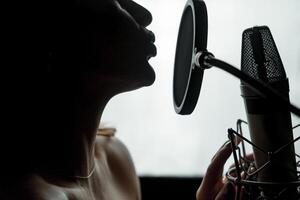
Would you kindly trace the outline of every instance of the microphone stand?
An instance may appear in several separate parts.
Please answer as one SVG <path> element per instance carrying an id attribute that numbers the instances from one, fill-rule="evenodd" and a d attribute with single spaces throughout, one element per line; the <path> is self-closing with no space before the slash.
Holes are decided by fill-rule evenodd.
<path id="1" fill-rule="evenodd" d="M 223 70 L 236 77 L 248 84 L 252 89 L 261 95 L 268 98 L 274 99 L 274 104 L 287 107 L 292 113 L 299 117 L 300 117 L 300 109 L 290 103 L 288 99 L 284 98 L 278 91 L 268 86 L 263 82 L 255 79 L 244 73 L 238 69 L 227 63 L 219 59 L 215 58 L 213 54 L 209 52 L 205 51 L 196 53 L 193 59 L 196 66 L 203 70 L 208 69 L 212 67 L 217 67 L 222 70 Z M 255 171 L 249 173 L 242 168 L 241 157 L 238 157 L 236 150 L 239 152 L 239 147 L 235 143 L 235 137 L 239 137 L 242 141 L 243 146 L 245 141 L 254 147 L 267 154 L 271 153 L 269 159 L 273 159 L 271 155 L 275 154 L 279 152 L 286 147 L 294 143 L 300 139 L 300 137 L 298 137 L 294 140 L 278 149 L 277 151 L 273 152 L 267 152 L 262 149 L 240 134 L 232 129 L 228 129 L 228 136 L 231 142 L 235 164 L 235 167 L 228 171 L 226 175 L 229 180 L 234 183 L 237 187 L 237 193 L 235 199 L 240 199 L 242 185 L 247 186 L 251 185 L 257 188 L 264 186 L 273 186 L 275 187 L 280 186 L 284 186 L 284 191 L 292 190 L 291 194 L 294 199 L 299 199 L 298 195 L 294 197 L 295 194 L 293 188 L 300 185 L 300 180 L 285 183 L 271 182 L 265 182 L 246 180 L 242 180 L 241 171 L 242 171 L 251 176 L 256 174 L 270 164 L 270 161 Z M 259 199 L 269 199 L 262 191 Z M 253 198 L 256 198 L 255 194 L 251 194 Z M 255 189 L 253 188 L 249 190 L 254 190 L 254 192 L 249 193 L 255 193 Z M 235 176 L 231 175 L 234 171 Z M 283 194 L 280 191 L 279 195 Z"/>
<path id="2" fill-rule="evenodd" d="M 245 82 L 254 90 L 263 96 L 273 99 L 274 99 L 275 103 L 281 106 L 287 106 L 292 113 L 299 117 L 300 117 L 300 109 L 293 105 L 276 90 L 267 86 L 264 82 L 259 81 L 249 76 L 238 69 L 227 63 L 221 60 L 214 57 L 212 53 L 205 51 L 201 52 L 199 52 L 195 54 L 194 61 L 195 65 L 200 68 L 204 70 L 213 67 L 213 66 L 225 71 L 234 76 Z"/>

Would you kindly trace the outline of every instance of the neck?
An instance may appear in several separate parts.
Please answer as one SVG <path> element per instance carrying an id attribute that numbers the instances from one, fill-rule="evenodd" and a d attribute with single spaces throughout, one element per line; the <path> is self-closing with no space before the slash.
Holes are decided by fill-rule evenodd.
<path id="1" fill-rule="evenodd" d="M 67 98 L 63 100 L 58 99 L 59 103 L 55 104 L 55 108 L 51 107 L 51 112 L 49 124 L 49 130 L 47 136 L 42 136 L 48 139 L 47 144 L 40 148 L 46 152 L 46 155 L 39 155 L 42 162 L 40 163 L 43 172 L 50 176 L 56 176 L 64 178 L 69 177 L 69 178 L 86 177 L 91 173 L 95 165 L 94 160 L 94 153 L 96 134 L 104 108 L 110 98 L 98 98 L 89 94 L 81 94 L 79 95 L 70 95 L 71 98 Z"/>

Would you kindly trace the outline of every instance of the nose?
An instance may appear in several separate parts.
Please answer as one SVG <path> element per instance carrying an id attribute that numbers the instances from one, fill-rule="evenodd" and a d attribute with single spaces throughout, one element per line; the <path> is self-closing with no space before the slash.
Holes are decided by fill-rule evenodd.
<path id="1" fill-rule="evenodd" d="M 129 12 L 129 13 L 137 22 L 138 23 L 142 26 L 147 27 L 150 23 L 151 25 L 152 19 L 152 14 L 147 9 L 131 0 L 119 0 L 120 5 Z"/>

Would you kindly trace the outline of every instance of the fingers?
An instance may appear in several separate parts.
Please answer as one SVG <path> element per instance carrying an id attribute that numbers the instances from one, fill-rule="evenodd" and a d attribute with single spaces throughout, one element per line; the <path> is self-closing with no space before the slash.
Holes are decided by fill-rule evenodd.
<path id="1" fill-rule="evenodd" d="M 231 145 L 230 141 L 227 141 L 217 152 L 213 158 L 207 170 L 205 178 L 206 177 L 211 178 L 216 176 L 217 173 L 222 178 L 223 168 L 227 160 L 230 156 L 232 152 Z"/>
<path id="2" fill-rule="evenodd" d="M 196 194 L 197 200 L 224 200 L 235 199 L 235 186 L 227 180 L 223 178 L 223 169 L 226 162 L 232 152 L 231 144 L 228 140 L 216 153 L 207 169 L 206 175 L 205 175 L 201 184 Z M 244 158 L 250 161 L 254 160 L 253 154 L 249 154 Z M 237 145 L 241 141 L 236 141 Z M 242 178 L 246 175 L 242 174 Z M 230 168 L 234 167 L 233 164 Z"/>
<path id="3" fill-rule="evenodd" d="M 230 142 L 228 141 L 220 148 L 213 158 L 209 166 L 201 184 L 197 192 L 197 198 L 198 200 L 202 200 L 213 199 L 223 186 L 224 184 L 222 180 L 223 174 L 223 169 L 224 165 L 231 154 L 232 151 Z"/>

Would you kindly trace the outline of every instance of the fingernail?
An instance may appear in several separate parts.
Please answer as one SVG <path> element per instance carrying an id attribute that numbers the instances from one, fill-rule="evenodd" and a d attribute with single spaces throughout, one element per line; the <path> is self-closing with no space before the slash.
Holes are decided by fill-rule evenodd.
<path id="1" fill-rule="evenodd" d="M 229 147 L 231 143 L 230 139 L 229 141 L 228 139 L 221 147 L 220 149 Z"/>
<path id="2" fill-rule="evenodd" d="M 212 158 L 211 161 L 213 161 L 217 155 L 219 155 L 220 152 L 226 149 L 232 148 L 231 147 L 231 141 L 229 140 L 227 140 L 218 150 Z"/>
<path id="3" fill-rule="evenodd" d="M 236 146 L 240 144 L 242 140 L 243 139 L 237 136 L 235 136 L 235 140 L 234 138 L 235 144 Z"/>

